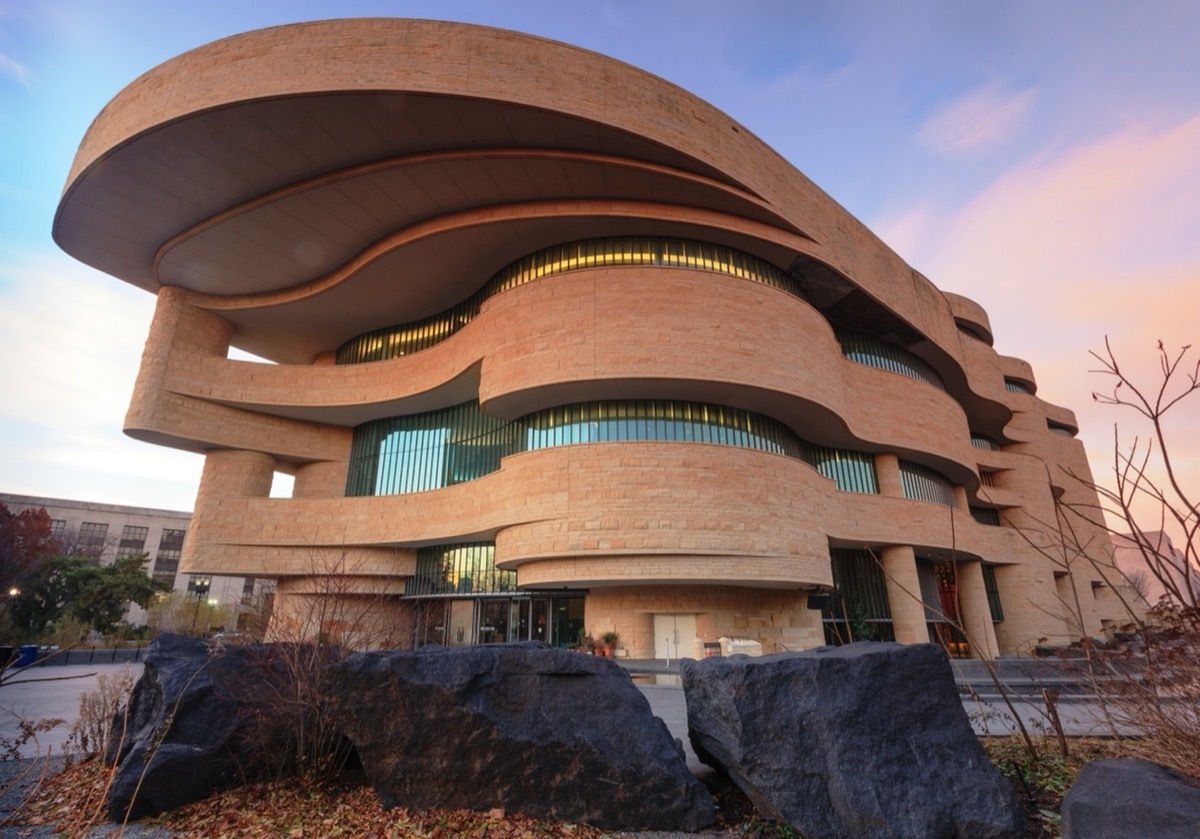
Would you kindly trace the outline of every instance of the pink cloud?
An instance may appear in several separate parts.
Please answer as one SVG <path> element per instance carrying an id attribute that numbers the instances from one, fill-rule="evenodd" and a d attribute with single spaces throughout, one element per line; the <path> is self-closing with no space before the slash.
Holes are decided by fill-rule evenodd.
<path id="1" fill-rule="evenodd" d="M 1034 106 L 1035 94 L 1032 89 L 1014 92 L 993 85 L 971 92 L 939 110 L 919 129 L 914 138 L 917 145 L 934 154 L 961 155 L 1000 145 L 1016 136 L 1025 125 Z"/>
<path id="2" fill-rule="evenodd" d="M 1194 342 L 1193 361 L 1200 353 L 1200 196 L 1200 116 L 1169 126 L 1136 124 L 1091 143 L 1058 153 L 1033 156 L 1009 171 L 953 214 L 917 209 L 882 225 L 884 236 L 939 286 L 979 301 L 989 312 L 999 351 L 1030 360 L 1039 379 L 1039 396 L 1075 410 L 1097 479 L 1106 480 L 1111 473 L 1114 423 L 1126 442 L 1149 431 L 1133 413 L 1094 403 L 1091 392 L 1109 387 L 1103 378 L 1086 372 L 1096 366 L 1087 351 L 1102 348 L 1108 335 L 1118 356 L 1138 381 L 1153 385 L 1158 376 L 1157 340 L 1172 350 Z M 1200 392 L 1176 408 L 1170 422 L 1185 483 L 1200 496 Z"/>

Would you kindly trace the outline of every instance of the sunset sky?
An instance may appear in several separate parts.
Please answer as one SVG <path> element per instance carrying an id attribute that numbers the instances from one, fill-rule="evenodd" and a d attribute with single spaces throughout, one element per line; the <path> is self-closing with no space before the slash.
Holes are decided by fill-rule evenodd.
<path id="1" fill-rule="evenodd" d="M 398 16 L 450 19 L 515 29 L 596 50 L 662 76 L 721 108 L 764 139 L 941 288 L 981 302 L 990 315 L 998 351 L 1031 361 L 1044 399 L 1076 410 L 1094 471 L 1102 481 L 1111 471 L 1115 422 L 1124 440 L 1145 432 L 1132 415 L 1093 403 L 1091 392 L 1106 387 L 1089 355 L 1109 337 L 1121 359 L 1145 382 L 1157 377 L 1156 341 L 1174 350 L 1200 337 L 1200 4 L 1192 2 L 805 2 L 560 2 L 287 2 L 209 0 L 201 3 L 0 0 L 0 491 L 187 510 L 192 509 L 202 457 L 131 441 L 120 432 L 153 306 L 153 296 L 71 261 L 50 240 L 53 213 L 77 144 L 103 105 L 133 78 L 179 53 L 220 37 L 269 25 L 339 16 Z M 1185 481 L 1200 491 L 1200 397 L 1199 393 L 1177 411 L 1172 424 Z"/>

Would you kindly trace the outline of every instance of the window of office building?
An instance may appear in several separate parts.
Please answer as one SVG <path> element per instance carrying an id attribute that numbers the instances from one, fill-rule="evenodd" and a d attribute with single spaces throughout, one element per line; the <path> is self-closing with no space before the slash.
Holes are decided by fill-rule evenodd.
<path id="1" fill-rule="evenodd" d="M 121 540 L 118 544 L 118 556 L 124 557 L 138 554 L 144 551 L 146 538 L 148 533 L 148 527 L 125 525 L 122 530 Z"/>
<path id="2" fill-rule="evenodd" d="M 95 558 L 100 556 L 103 551 L 108 529 L 108 523 L 101 523 L 83 522 L 80 526 L 78 537 L 78 548 L 81 555 Z"/>
<path id="3" fill-rule="evenodd" d="M 181 529 L 163 529 L 155 558 L 152 574 L 154 578 L 173 585 L 181 557 L 182 546 L 186 531 Z"/>

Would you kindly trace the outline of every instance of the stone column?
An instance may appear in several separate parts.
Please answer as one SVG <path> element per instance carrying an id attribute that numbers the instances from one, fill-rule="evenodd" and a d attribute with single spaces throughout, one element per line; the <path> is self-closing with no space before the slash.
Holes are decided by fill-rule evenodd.
<path id="1" fill-rule="evenodd" d="M 229 515 L 222 505 L 248 498 L 267 497 L 270 493 L 276 462 L 272 456 L 261 452 L 225 449 L 213 449 L 206 454 L 192 520 L 182 552 L 180 570 L 184 573 L 210 573 L 221 545 L 228 544 L 227 534 L 220 533 L 221 528 L 235 525 L 222 525 L 221 520 Z M 257 570 L 249 573 L 256 576 L 263 572 Z M 210 551 L 214 553 L 214 557 L 206 559 Z M 244 521 L 239 521 L 236 525 L 244 527 Z M 236 509 L 236 505 L 229 505 L 229 509 Z"/>
<path id="2" fill-rule="evenodd" d="M 197 496 L 197 508 L 227 498 L 266 497 L 270 494 L 276 462 L 272 456 L 261 452 L 227 449 L 212 449 L 206 455 Z"/>
<path id="3" fill-rule="evenodd" d="M 160 290 L 125 422 L 125 431 L 138 439 L 160 442 L 159 435 L 173 433 L 171 413 L 171 395 L 168 383 L 168 368 L 171 355 L 177 349 L 206 355 L 226 357 L 232 332 L 232 325 L 223 318 L 187 304 L 185 290 L 166 286 Z"/>
<path id="4" fill-rule="evenodd" d="M 969 500 L 964 486 L 956 484 L 954 485 L 955 507 L 965 512 L 969 512 Z"/>
<path id="5" fill-rule="evenodd" d="M 924 605 L 922 601 L 914 550 L 909 546 L 893 546 L 883 549 L 881 559 L 893 625 L 895 640 L 901 643 L 927 643 L 929 639 Z"/>
<path id="6" fill-rule="evenodd" d="M 316 461 L 301 465 L 296 471 L 292 495 L 293 498 L 344 498 L 347 476 L 348 464 L 344 461 Z"/>
<path id="7" fill-rule="evenodd" d="M 1056 590 L 1062 611 L 1064 620 L 1065 638 L 1055 640 L 1068 642 L 1077 640 L 1083 636 L 1083 629 L 1080 624 L 1077 610 L 1084 601 L 1081 596 L 1077 605 L 1076 592 L 1073 586 L 1073 580 L 1072 575 L 1056 571 L 1054 575 Z"/>
<path id="8" fill-rule="evenodd" d="M 970 642 L 971 655 L 975 658 L 995 658 L 999 652 L 984 583 L 981 562 L 958 562 L 956 566 L 957 592 L 959 601 L 961 622 Z"/>
<path id="9" fill-rule="evenodd" d="M 880 494 L 887 497 L 904 497 L 902 482 L 900 476 L 898 456 L 893 453 L 882 453 L 875 455 L 875 467 Z"/>

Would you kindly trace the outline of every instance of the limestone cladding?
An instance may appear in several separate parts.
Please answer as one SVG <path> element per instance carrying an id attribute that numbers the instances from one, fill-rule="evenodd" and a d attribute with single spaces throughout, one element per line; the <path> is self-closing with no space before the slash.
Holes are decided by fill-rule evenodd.
<path id="1" fill-rule="evenodd" d="M 654 615 L 685 615 L 695 617 L 696 639 L 703 643 L 715 643 L 722 638 L 759 640 L 766 652 L 806 649 L 825 644 L 819 611 L 807 609 L 805 593 L 793 591 L 765 591 L 718 585 L 678 588 L 616 587 L 593 590 L 588 599 L 588 630 L 597 637 L 608 631 L 618 631 L 619 642 L 629 657 L 642 659 L 663 658 L 661 639 L 655 638 Z M 685 655 L 693 655 L 690 646 Z"/>
<path id="2" fill-rule="evenodd" d="M 279 577 L 279 638 L 319 603 L 369 604 L 369 626 L 410 625 L 418 610 L 404 590 L 423 549 L 492 542 L 496 567 L 515 574 L 514 617 L 525 595 L 586 596 L 584 622 L 592 632 L 615 631 L 633 655 L 654 655 L 656 619 L 684 615 L 700 640 L 745 636 L 769 651 L 823 643 L 822 613 L 808 607 L 809 593 L 834 586 L 831 548 L 870 551 L 898 640 L 929 639 L 929 567 L 953 568 L 971 655 L 989 656 L 1098 633 L 1121 615 L 1106 575 L 1113 557 L 1092 525 L 1063 518 L 1064 506 L 1096 503 L 1073 413 L 1038 399 L 1031 365 L 994 352 L 987 313 L 969 298 L 943 293 L 742 125 L 663 80 L 594 53 L 518 33 L 431 21 L 359 19 L 308 23 L 246 33 L 193 50 L 146 73 L 114 98 L 83 138 L 56 216 L 54 237 L 69 254 L 159 296 L 125 426 L 132 437 L 203 454 L 205 463 L 182 563 L 187 572 Z M 418 492 L 347 498 L 352 446 L 362 424 L 476 402 L 487 415 L 513 421 L 545 409 L 615 400 L 667 400 L 748 411 L 839 458 L 874 466 L 879 492 L 848 491 L 800 458 L 727 445 L 647 440 L 579 443 L 507 454 L 490 473 Z M 507 265 L 565 243 L 613 240 L 705 243 L 775 269 L 783 279 L 759 282 L 704 255 L 687 265 L 590 262 L 507 287 L 468 311 L 462 306 Z M 447 311 L 442 341 L 375 362 L 335 364 L 340 345 L 397 324 L 420 324 Z M 908 497 L 913 462 L 943 490 L 942 503 Z M 880 346 L 857 356 L 843 350 L 840 329 L 852 329 Z M 269 497 L 278 471 L 295 475 L 292 498 Z M 231 345 L 273 362 L 230 361 Z M 1004 617 L 989 608 L 993 579 Z"/>

